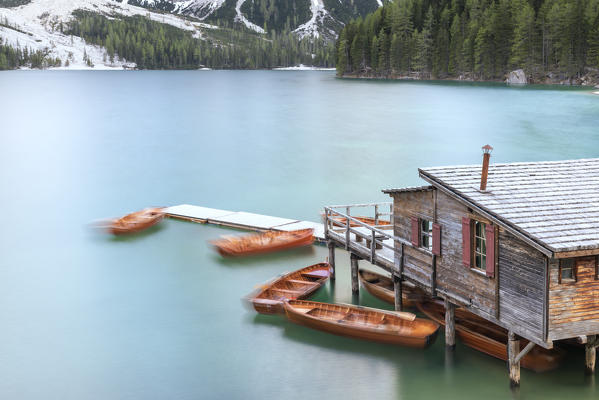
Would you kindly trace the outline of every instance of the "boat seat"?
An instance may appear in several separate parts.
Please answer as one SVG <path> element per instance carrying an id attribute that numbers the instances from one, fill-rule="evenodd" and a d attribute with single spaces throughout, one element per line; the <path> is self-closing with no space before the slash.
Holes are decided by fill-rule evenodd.
<path id="1" fill-rule="evenodd" d="M 324 278 L 329 276 L 329 274 L 325 271 L 324 271 L 320 270 L 322 271 L 318 271 L 306 272 L 301 274 L 302 276 L 311 279 L 319 279 Z"/>
<path id="2" fill-rule="evenodd" d="M 287 282 L 303 284 L 311 286 L 314 286 L 318 284 L 318 283 L 310 281 L 299 280 L 293 279 L 288 279 L 286 280 Z"/>
<path id="3" fill-rule="evenodd" d="M 340 320 L 340 322 L 350 322 L 354 321 L 364 323 L 362 324 L 377 326 L 386 322 L 385 314 L 376 319 L 362 314 L 358 314 L 358 315 L 350 313 Z"/>
<path id="4" fill-rule="evenodd" d="M 301 293 L 300 291 L 294 290 L 285 289 L 273 288 L 268 289 L 272 292 L 287 295 L 297 295 Z"/>

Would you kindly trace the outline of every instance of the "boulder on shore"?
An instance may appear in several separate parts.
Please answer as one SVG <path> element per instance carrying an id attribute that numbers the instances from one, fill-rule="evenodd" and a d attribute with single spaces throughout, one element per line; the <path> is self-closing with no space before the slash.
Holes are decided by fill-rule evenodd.
<path id="1" fill-rule="evenodd" d="M 528 84 L 527 80 L 526 75 L 523 69 L 519 69 L 509 73 L 506 79 L 506 83 L 511 84 Z"/>

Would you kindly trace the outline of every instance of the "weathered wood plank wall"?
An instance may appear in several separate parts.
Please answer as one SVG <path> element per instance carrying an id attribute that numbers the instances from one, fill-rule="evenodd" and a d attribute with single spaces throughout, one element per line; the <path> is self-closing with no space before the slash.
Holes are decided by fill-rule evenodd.
<path id="1" fill-rule="evenodd" d="M 474 308 L 478 309 L 489 317 L 494 317 L 496 309 L 496 288 L 495 279 L 487 277 L 484 273 L 465 266 L 462 261 L 462 217 L 471 216 L 476 217 L 467 207 L 459 203 L 442 192 L 438 192 L 437 199 L 437 221 L 442 226 L 441 254 L 437 259 L 437 285 L 439 289 L 469 300 Z"/>
<path id="2" fill-rule="evenodd" d="M 543 304 L 545 297 L 545 266 L 544 255 L 531 247 L 504 229 L 500 229 L 498 242 L 499 246 L 499 256 L 498 260 L 499 272 L 499 297 L 500 305 L 499 320 L 510 326 L 518 326 L 534 333 L 537 338 L 543 338 L 544 332 L 543 328 L 544 312 Z"/>
<path id="3" fill-rule="evenodd" d="M 550 261 L 549 288 L 549 338 L 555 340 L 583 335 L 591 335 L 599 333 L 599 282 L 596 278 L 596 257 L 579 258 L 576 262 L 577 269 L 576 274 L 578 279 L 574 282 L 559 282 L 559 260 Z"/>
<path id="4" fill-rule="evenodd" d="M 433 194 L 432 190 L 424 190 L 420 191 L 402 192 L 393 194 L 394 202 L 394 235 L 395 235 L 410 241 L 411 237 L 411 217 L 423 218 L 432 221 L 433 219 Z M 430 289 L 431 285 L 432 265 L 432 254 L 405 246 L 404 261 L 404 274 L 416 281 L 418 285 L 426 289 Z"/>

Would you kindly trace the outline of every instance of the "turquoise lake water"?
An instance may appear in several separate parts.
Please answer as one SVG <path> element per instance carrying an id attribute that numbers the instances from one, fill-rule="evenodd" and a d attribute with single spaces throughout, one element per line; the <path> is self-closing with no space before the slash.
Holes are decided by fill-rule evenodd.
<path id="1" fill-rule="evenodd" d="M 323 260 L 327 249 L 321 246 L 240 260 L 222 260 L 205 242 L 234 230 L 170 220 L 144 234 L 117 239 L 93 233 L 87 225 L 96 219 L 119 215 L 151 205 L 191 204 L 316 221 L 323 205 L 389 200 L 380 189 L 421 184 L 416 167 L 480 163 L 482 144 L 494 145 L 492 162 L 504 162 L 599 157 L 599 98 L 587 90 L 550 87 L 510 88 L 500 85 L 435 82 L 338 81 L 332 72 L 253 71 L 109 72 L 16 71 L 0 73 L 0 209 L 4 210 L 0 233 L 0 399 L 291 399 L 430 399 L 564 399 L 597 399 L 599 390 L 592 379 L 584 378 L 584 352 L 572 349 L 559 370 L 541 374 L 523 370 L 521 391 L 510 393 L 505 363 L 458 344 L 454 357 L 446 357 L 442 334 L 431 348 L 422 351 L 341 338 L 294 325 L 277 316 L 258 316 L 244 307 L 241 298 L 272 276 Z M 362 291 L 358 299 L 351 297 L 348 254 L 337 251 L 337 280 L 316 293 L 317 301 L 354 302 L 373 307 L 392 308 Z"/>

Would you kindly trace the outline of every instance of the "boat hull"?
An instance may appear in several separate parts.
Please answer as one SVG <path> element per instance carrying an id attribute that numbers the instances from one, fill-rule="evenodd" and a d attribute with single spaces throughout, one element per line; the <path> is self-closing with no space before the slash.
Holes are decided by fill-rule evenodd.
<path id="1" fill-rule="evenodd" d="M 335 320 L 320 318 L 318 314 L 311 314 L 307 312 L 298 311 L 295 306 L 298 301 L 290 301 L 284 303 L 285 312 L 289 320 L 294 323 L 318 330 L 341 336 L 389 344 L 418 348 L 424 348 L 432 344 L 436 338 L 439 326 L 435 323 L 428 320 L 417 318 L 413 321 L 404 321 L 406 325 L 412 324 L 419 325 L 425 333 L 413 334 L 406 333 L 411 329 L 406 329 L 404 334 L 389 330 L 384 327 L 375 327 L 358 324 L 352 324 L 350 319 L 347 323 L 341 322 L 354 312 L 356 312 L 355 319 L 366 318 L 360 313 L 359 308 L 349 306 L 345 307 L 322 303 L 312 302 L 308 302 L 315 305 L 315 310 L 319 307 L 324 307 L 328 309 L 327 312 L 334 313 L 336 307 L 340 307 L 341 310 L 348 309 L 349 313 L 338 312 L 341 319 Z M 389 313 L 382 313 L 370 312 L 377 316 L 377 314 L 389 315 Z"/>
<path id="2" fill-rule="evenodd" d="M 249 241 L 255 241 L 260 240 L 260 235 L 287 235 L 288 240 L 282 240 L 272 244 L 261 246 L 232 246 L 226 239 L 213 241 L 212 243 L 220 255 L 224 257 L 236 257 L 263 254 L 285 250 L 310 245 L 314 242 L 313 229 L 307 229 L 305 230 L 290 232 L 267 232 L 260 234 L 253 234 L 240 239 L 245 239 Z"/>
<path id="3" fill-rule="evenodd" d="M 376 225 L 375 224 L 375 219 L 370 217 L 352 216 L 354 219 L 371 226 L 387 226 L 390 225 L 390 221 L 386 220 L 378 220 Z M 347 219 L 343 217 L 333 217 L 331 218 L 333 226 L 339 227 L 343 227 L 347 224 Z M 350 221 L 350 227 L 356 227 L 363 226 L 353 221 Z M 324 213 L 323 216 L 324 219 Z"/>
<path id="4" fill-rule="evenodd" d="M 329 263 L 319 263 L 291 272 L 280 277 L 266 285 L 256 293 L 248 296 L 248 300 L 253 307 L 258 313 L 267 314 L 284 314 L 283 302 L 286 300 L 303 299 L 307 298 L 324 285 L 331 275 L 332 271 Z"/>
<path id="5" fill-rule="evenodd" d="M 163 220 L 164 216 L 164 212 L 160 209 L 156 208 L 157 209 L 149 209 L 130 214 L 109 224 L 106 229 L 110 233 L 114 235 L 120 235 L 137 233 L 147 229 L 157 224 Z"/>
<path id="6" fill-rule="evenodd" d="M 394 284 L 391 278 L 377 273 L 360 269 L 358 276 L 363 287 L 371 294 L 375 297 L 390 304 L 394 304 L 395 300 Z M 402 302 L 404 307 L 415 307 L 416 303 L 424 298 L 425 294 L 415 286 L 407 284 L 404 281 L 402 289 Z"/>
<path id="7" fill-rule="evenodd" d="M 507 352 L 507 331 L 496 325 L 463 309 L 456 309 L 456 325 L 455 323 L 456 336 L 467 346 L 486 354 L 499 359 L 507 361 L 508 357 Z M 521 363 L 522 367 L 538 372 L 544 372 L 557 368 L 564 354 L 561 350 L 557 349 L 549 350 L 536 346 L 522 358 Z M 444 307 L 442 304 L 433 302 L 426 302 L 417 304 L 419 310 L 428 317 L 441 325 L 445 326 L 444 313 Z M 522 338 L 520 341 L 522 349 L 529 342 Z"/>

